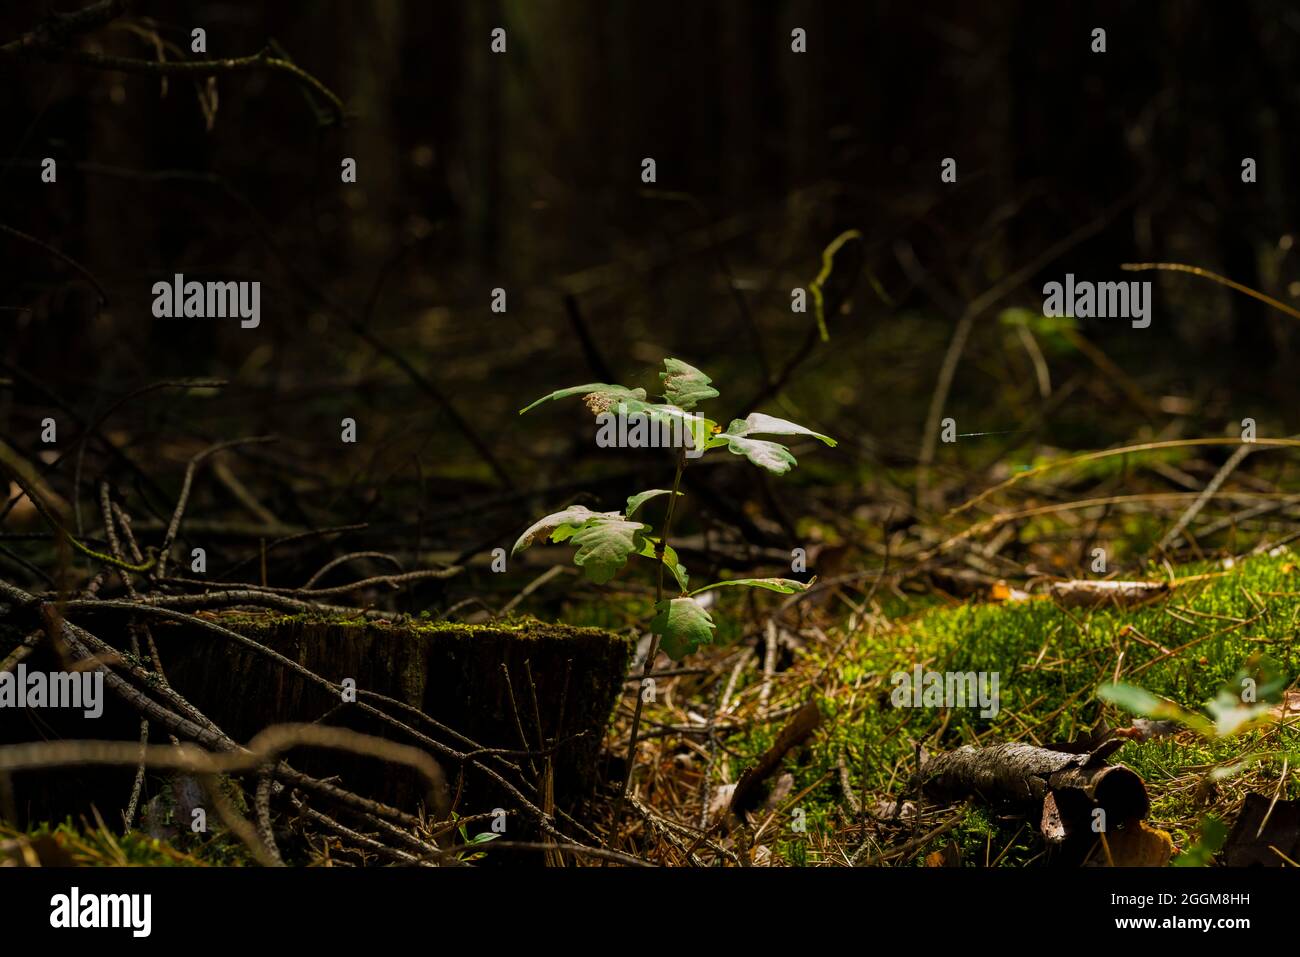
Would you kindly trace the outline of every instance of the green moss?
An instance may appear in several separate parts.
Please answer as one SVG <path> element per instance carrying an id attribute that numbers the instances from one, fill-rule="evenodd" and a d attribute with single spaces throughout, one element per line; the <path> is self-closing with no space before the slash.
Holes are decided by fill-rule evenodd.
<path id="1" fill-rule="evenodd" d="M 374 619 L 363 616 L 347 616 L 312 614 L 277 614 L 234 613 L 223 615 L 220 623 L 225 627 L 237 628 L 246 634 L 257 631 L 269 633 L 291 626 L 327 627 L 333 629 L 371 629 L 398 636 L 402 634 L 433 636 L 444 638 L 462 638 L 467 640 L 506 633 L 523 639 L 546 640 L 587 639 L 607 637 L 609 633 L 601 628 L 543 622 L 529 616 L 513 616 L 486 623 L 471 624 L 398 616 L 388 619 Z"/>
<path id="2" fill-rule="evenodd" d="M 117 835 L 104 826 L 77 826 L 70 819 L 58 824 L 44 823 L 23 832 L 0 824 L 0 839 L 26 838 L 44 866 L 79 866 L 96 867 L 119 866 L 177 867 L 216 866 L 246 866 L 254 863 L 245 847 L 221 828 L 217 828 L 202 840 L 190 842 L 185 849 L 135 830 Z"/>
<path id="3" fill-rule="evenodd" d="M 804 762 L 786 759 L 795 779 L 794 794 L 812 788 L 800 802 L 810 821 L 826 817 L 847 824 L 837 768 L 842 755 L 856 794 L 865 789 L 872 801 L 901 794 L 914 771 L 917 742 L 935 752 L 963 745 L 1018 741 L 1043 744 L 1077 739 L 1105 718 L 1113 727 L 1128 724 L 1132 717 L 1098 700 L 1097 686 L 1117 678 L 1198 709 L 1253 656 L 1265 652 L 1291 681 L 1300 675 L 1300 574 L 1291 555 L 1255 557 L 1227 569 L 1207 563 L 1178 569 L 1180 583 L 1166 599 L 1137 608 L 1063 609 L 1050 600 L 926 609 L 889 627 L 856 637 L 831 665 L 821 703 L 827 720 Z M 1254 750 L 1300 750 L 1300 730 L 1273 727 L 1210 742 L 1189 733 L 1126 744 L 1115 757 L 1143 775 L 1153 802 L 1149 822 L 1170 832 L 1176 844 L 1194 843 L 1200 817 L 1212 808 L 1222 817 L 1247 789 L 1276 788 L 1282 760 L 1261 762 L 1248 777 L 1210 785 L 1208 771 Z M 995 718 L 980 718 L 977 709 L 896 709 L 890 704 L 891 675 L 920 665 L 927 671 L 999 672 L 1001 708 Z M 956 839 L 968 863 L 999 859 L 1002 865 L 1021 865 L 1040 856 L 1044 846 L 1024 817 L 1005 819 L 971 810 L 961 825 L 922 850 L 922 854 Z M 749 762 L 772 743 L 774 727 L 745 732 L 727 744 Z M 1281 797 L 1300 797 L 1300 783 L 1293 774 L 1282 786 Z M 815 656 L 803 665 L 814 674 L 828 663 Z M 829 649 L 844 635 L 832 633 Z"/>

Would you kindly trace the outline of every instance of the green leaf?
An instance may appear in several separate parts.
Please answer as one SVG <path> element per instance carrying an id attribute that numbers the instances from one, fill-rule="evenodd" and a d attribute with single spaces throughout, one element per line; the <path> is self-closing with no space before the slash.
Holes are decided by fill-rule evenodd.
<path id="1" fill-rule="evenodd" d="M 1208 737 L 1213 737 L 1213 724 L 1201 715 L 1188 711 L 1173 701 L 1155 695 L 1139 687 L 1122 683 L 1114 683 L 1101 686 L 1098 690 L 1098 696 L 1103 700 L 1135 713 L 1149 718 L 1174 720 Z"/>
<path id="2" fill-rule="evenodd" d="M 715 626 L 707 611 L 694 599 L 687 596 L 657 603 L 655 607 L 658 613 L 651 623 L 652 630 L 661 637 L 661 647 L 673 660 L 680 660 L 704 645 L 712 643 Z"/>
<path id="3" fill-rule="evenodd" d="M 810 583 L 806 583 L 795 580 L 782 578 L 768 578 L 754 579 L 736 579 L 716 582 L 690 592 L 692 596 L 718 588 L 734 586 L 743 586 L 764 589 L 784 594 L 790 594 L 806 590 Z"/>
<path id="4" fill-rule="evenodd" d="M 671 546 L 666 546 L 663 558 L 664 564 L 673 575 L 681 590 L 685 592 L 689 585 L 689 576 L 685 567 L 681 564 L 676 552 Z M 655 550 L 660 540 L 647 538 L 638 555 L 652 559 L 658 560 Z"/>
<path id="5" fill-rule="evenodd" d="M 707 444 L 705 448 L 712 448 L 725 443 L 733 454 L 744 455 L 751 463 L 778 474 L 783 474 L 798 463 L 787 447 L 777 443 L 723 433 L 717 436 Z"/>
<path id="6" fill-rule="evenodd" d="M 702 430 L 702 434 L 707 437 L 716 423 L 706 417 L 693 413 L 673 404 L 643 401 L 632 397 L 618 401 L 613 411 L 622 411 L 628 415 L 638 414 L 645 415 L 653 422 L 679 423 L 682 428 L 691 431 Z"/>
<path id="7" fill-rule="evenodd" d="M 653 403 L 631 398 L 623 398 L 607 411 L 612 415 L 619 415 L 627 421 L 625 426 L 630 436 L 634 429 L 644 430 L 649 429 L 651 434 L 645 435 L 644 441 L 653 446 L 691 449 L 707 447 L 708 438 L 717 428 L 716 422 L 670 404 Z"/>
<path id="8" fill-rule="evenodd" d="M 683 409 L 691 409 L 697 402 L 717 397 L 720 393 L 711 387 L 711 378 L 689 364 L 674 358 L 665 358 L 666 371 L 659 374 L 664 386 L 664 396 L 669 402 Z"/>
<path id="9" fill-rule="evenodd" d="M 1225 824 L 1212 815 L 1207 815 L 1201 822 L 1201 836 L 1197 844 L 1187 849 L 1174 860 L 1171 866 L 1178 867 L 1205 867 L 1211 864 L 1214 856 L 1223 846 L 1228 836 L 1228 829 Z"/>
<path id="10" fill-rule="evenodd" d="M 535 401 L 520 411 L 521 415 L 548 401 L 576 395 L 588 397 L 588 406 L 596 413 L 607 410 L 621 400 L 629 400 L 640 401 L 645 399 L 646 393 L 644 389 L 629 389 L 623 386 L 600 383 L 593 383 L 566 388 L 555 391 Z"/>
<path id="11" fill-rule="evenodd" d="M 544 517 L 523 533 L 513 547 L 512 555 L 532 545 L 538 536 L 549 536 L 552 542 L 569 541 L 578 548 L 573 561 L 583 569 L 589 579 L 599 584 L 609 581 L 626 563 L 629 556 L 641 548 L 650 526 L 627 520 L 620 512 L 595 512 L 583 506 L 572 506 L 567 509 Z"/>
<path id="12" fill-rule="evenodd" d="M 1267 717 L 1272 705 L 1264 702 L 1246 703 L 1228 687 L 1220 690 L 1215 699 L 1208 702 L 1206 707 L 1213 719 L 1215 733 L 1222 738 L 1243 732 Z"/>
<path id="13" fill-rule="evenodd" d="M 571 541 L 578 549 L 574 557 L 575 564 L 582 568 L 589 579 L 598 584 L 606 583 L 625 565 L 630 555 L 639 551 L 644 542 L 644 533 L 650 527 L 640 523 L 626 520 L 616 512 L 591 519 L 571 535 Z"/>
<path id="14" fill-rule="evenodd" d="M 629 518 L 646 502 L 658 496 L 672 494 L 670 490 L 662 489 L 653 489 L 638 493 L 628 498 L 625 516 Z M 677 492 L 679 496 L 683 493 Z"/>
<path id="15" fill-rule="evenodd" d="M 836 440 L 789 421 L 761 413 L 751 413 L 745 420 L 732 420 L 725 433 L 734 436 L 759 435 L 805 435 L 814 437 L 831 447 L 837 446 Z"/>
<path id="16" fill-rule="evenodd" d="M 601 516 L 609 518 L 622 518 L 619 512 L 597 512 L 580 505 L 575 505 L 547 516 L 537 521 L 519 537 L 512 549 L 512 556 L 529 547 L 539 536 L 543 538 L 550 536 L 553 541 L 563 541 L 570 537 L 580 527 L 593 518 Z"/>
<path id="17" fill-rule="evenodd" d="M 833 447 L 837 444 L 833 439 L 791 422 L 761 413 L 753 413 L 743 420 L 732 420 L 727 431 L 715 436 L 706 443 L 706 449 L 718 447 L 725 444 L 733 454 L 744 455 L 754 464 L 778 474 L 783 474 L 798 463 L 786 446 L 778 443 L 747 437 L 752 434 L 777 434 L 808 435 L 816 438 Z"/>

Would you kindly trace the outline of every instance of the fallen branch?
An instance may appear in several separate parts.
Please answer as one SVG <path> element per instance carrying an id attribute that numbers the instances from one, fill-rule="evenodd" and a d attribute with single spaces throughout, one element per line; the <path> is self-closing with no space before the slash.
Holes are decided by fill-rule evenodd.
<path id="1" fill-rule="evenodd" d="M 1116 824 L 1145 817 L 1151 807 L 1142 779 L 1125 765 L 1106 763 L 1106 758 L 1124 743 L 1113 739 L 1090 752 L 1076 754 L 1013 742 L 984 748 L 966 746 L 931 758 L 921 768 L 920 775 L 926 796 L 943 802 L 973 798 L 1029 810 L 1041 809 L 1040 830 L 1051 843 L 1059 843 L 1075 832 L 1091 828 L 1093 808 L 1102 808 L 1108 820 Z"/>
<path id="2" fill-rule="evenodd" d="M 821 713 L 815 701 L 809 701 L 800 708 L 782 729 L 773 745 L 761 755 L 755 764 L 744 771 L 736 785 L 730 801 L 730 811 L 738 815 L 748 808 L 756 789 L 778 766 L 788 752 L 804 741 L 820 726 L 822 719 Z"/>

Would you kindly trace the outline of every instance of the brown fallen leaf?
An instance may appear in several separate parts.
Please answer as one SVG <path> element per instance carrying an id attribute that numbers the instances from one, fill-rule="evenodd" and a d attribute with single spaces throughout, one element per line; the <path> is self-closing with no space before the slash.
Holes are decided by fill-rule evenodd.
<path id="1" fill-rule="evenodd" d="M 1139 820 L 1134 820 L 1105 833 L 1105 849 L 1099 845 L 1088 862 L 1088 866 L 1145 867 L 1163 867 L 1168 865 L 1172 857 L 1173 847 L 1171 837 L 1166 831 L 1151 827 Z M 1105 851 L 1109 849 L 1109 861 Z"/>
<path id="2" fill-rule="evenodd" d="M 1044 799 L 1043 809 L 1040 820 L 1040 831 L 1045 840 L 1051 844 L 1061 844 L 1069 837 L 1069 830 L 1056 801 L 1055 795 L 1049 792 Z"/>
<path id="3" fill-rule="evenodd" d="M 1279 800 L 1275 802 L 1268 796 L 1252 792 L 1247 794 L 1241 810 L 1221 850 L 1223 862 L 1230 867 L 1261 866 L 1286 866 L 1300 861 L 1300 800 Z"/>
<path id="4" fill-rule="evenodd" d="M 959 846 L 954 842 L 950 841 L 939 850 L 930 853 L 925 856 L 924 863 L 925 867 L 961 867 L 961 855 Z"/>

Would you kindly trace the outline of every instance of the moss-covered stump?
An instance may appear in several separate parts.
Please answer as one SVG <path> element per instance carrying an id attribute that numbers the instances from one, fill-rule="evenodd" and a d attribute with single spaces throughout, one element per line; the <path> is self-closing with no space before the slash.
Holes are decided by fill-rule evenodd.
<path id="1" fill-rule="evenodd" d="M 490 625 L 326 619 L 307 617 L 225 615 L 219 623 L 270 648 L 336 684 L 352 678 L 358 690 L 379 693 L 416 708 L 444 728 L 387 704 L 384 708 L 410 726 L 461 753 L 478 748 L 518 750 L 525 748 L 536 751 L 558 739 L 553 755 L 553 785 L 556 804 L 569 807 L 595 785 L 601 739 L 624 681 L 631 651 L 630 640 L 607 631 L 519 620 Z M 154 629 L 171 684 L 237 740 L 246 741 L 263 728 L 279 722 L 320 720 L 411 744 L 413 740 L 255 650 L 206 631 L 184 627 Z M 367 757 L 302 749 L 292 754 L 294 765 L 312 774 L 337 775 L 342 785 L 391 804 L 413 809 L 425 791 L 408 770 Z M 501 807 L 509 811 L 518 803 L 480 771 L 468 768 L 461 782 L 457 763 L 440 757 L 453 791 L 463 788 L 457 811 L 467 815 Z M 531 781 L 530 759 L 513 755 L 508 760 L 519 762 Z M 533 799 L 533 787 L 523 789 Z"/>

